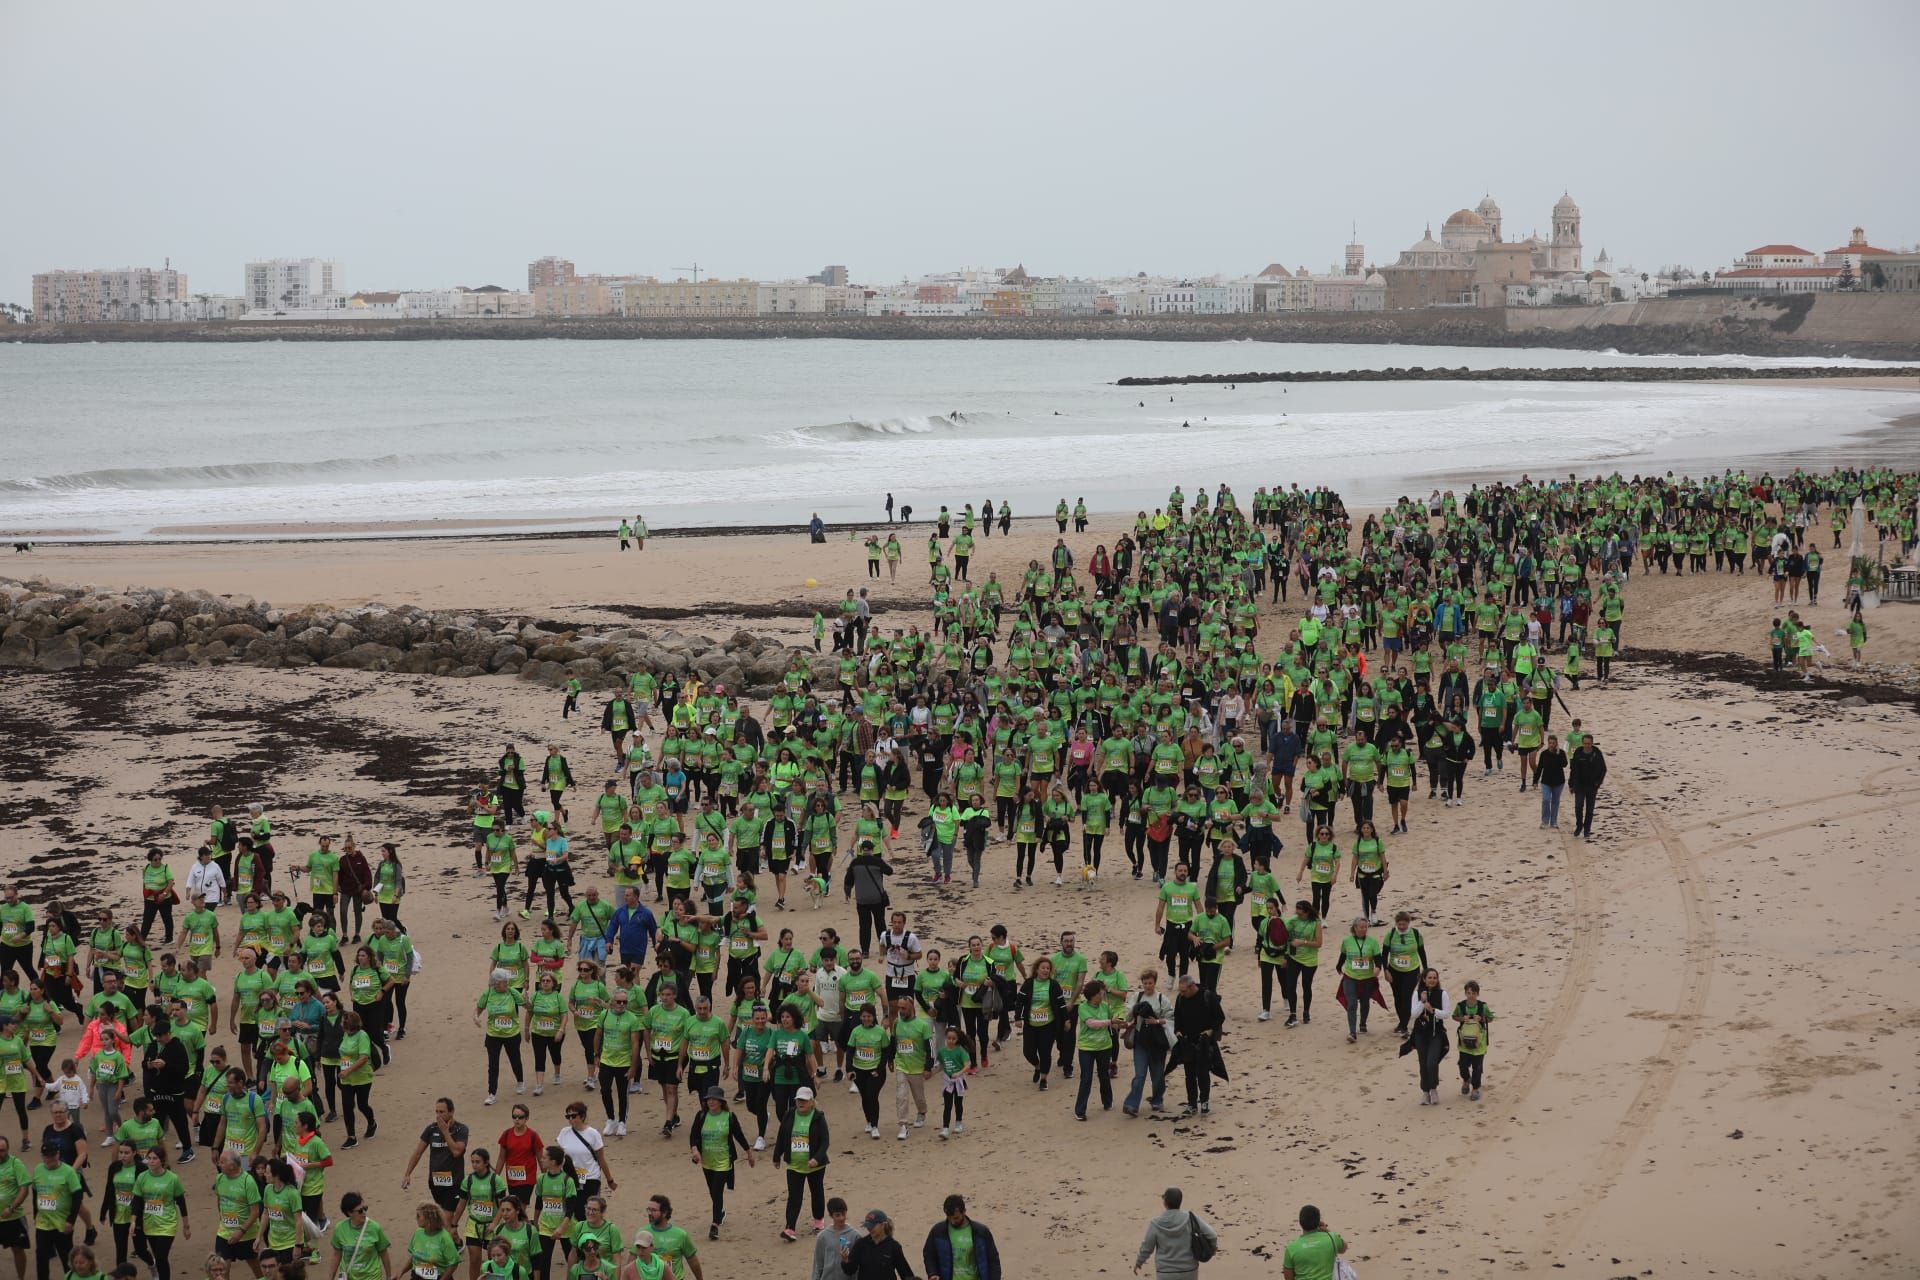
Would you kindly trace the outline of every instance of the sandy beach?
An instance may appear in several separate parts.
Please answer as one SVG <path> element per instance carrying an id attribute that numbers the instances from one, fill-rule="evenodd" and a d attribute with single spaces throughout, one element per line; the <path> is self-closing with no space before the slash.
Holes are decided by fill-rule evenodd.
<path id="1" fill-rule="evenodd" d="M 1412 909 L 1449 984 L 1477 977 L 1500 1016 L 1484 1102 L 1418 1108 L 1412 1067 L 1381 1029 L 1349 1048 L 1330 997 L 1311 1028 L 1256 1023 L 1257 973 L 1237 954 L 1223 977 L 1230 1076 L 1208 1117 L 1073 1121 L 1063 1088 L 1037 1095 L 1012 1056 L 975 1083 L 964 1138 L 943 1144 L 927 1129 L 869 1142 L 843 1085 L 822 1093 L 836 1135 L 827 1191 L 892 1213 L 913 1259 L 944 1195 L 959 1189 L 999 1238 L 1009 1275 L 1124 1275 L 1159 1188 L 1175 1181 L 1227 1241 L 1209 1277 L 1271 1276 L 1305 1200 L 1350 1238 L 1361 1275 L 1464 1274 L 1904 1276 L 1920 1255 L 1913 1168 L 1920 1153 L 1920 1001 L 1897 975 L 1914 960 L 1920 706 L 1889 674 L 1920 659 L 1920 608 L 1891 604 L 1870 615 L 1874 672 L 1801 686 L 1763 671 L 1771 586 L 1753 577 L 1634 577 L 1623 661 L 1612 684 L 1565 695 L 1613 760 L 1594 844 L 1537 831 L 1537 801 L 1472 770 L 1465 809 L 1415 802 L 1383 906 Z M 412 998 L 413 1032 L 374 1088 L 382 1135 L 339 1162 L 328 1193 L 359 1188 L 403 1239 L 416 1196 L 399 1190 L 400 1171 L 436 1094 L 451 1092 L 479 1142 L 506 1127 L 506 1105 L 483 1109 L 481 1038 L 468 1019 L 492 940 L 490 881 L 471 872 L 459 804 L 508 739 L 534 759 L 558 742 L 585 779 L 606 755 L 596 715 L 561 721 L 559 694 L 512 679 L 146 667 L 46 675 L 0 672 L 4 860 L 24 884 L 84 905 L 137 898 L 139 848 L 159 843 L 182 875 L 210 802 L 268 804 L 285 850 L 303 854 L 319 831 L 399 841 L 413 885 L 404 916 L 427 961 Z M 188 586 L 294 604 L 379 601 L 724 635 L 738 625 L 801 643 L 814 611 L 869 583 L 859 542 L 772 535 L 660 538 L 623 555 L 607 536 L 40 548 L 29 563 L 50 581 Z M 1126 877 L 1016 891 L 1006 882 L 1011 846 L 993 844 L 982 889 L 937 886 L 907 857 L 893 895 L 925 940 L 949 952 L 997 922 L 1031 953 L 1075 927 L 1084 951 L 1116 950 L 1130 973 L 1151 960 L 1152 894 Z M 671 1194 L 711 1276 L 804 1276 L 808 1249 L 775 1239 L 784 1180 L 766 1167 L 742 1172 L 722 1240 L 704 1241 L 704 1194 L 682 1138 L 658 1138 L 658 1097 L 638 1098 L 633 1137 L 613 1140 L 615 1220 L 630 1234 L 650 1193 Z M 924 625 L 924 523 L 906 543 L 899 581 L 873 583 L 878 627 Z M 973 574 L 1011 580 L 1054 544 L 1053 523 L 1034 519 L 978 545 Z M 837 901 L 768 922 L 855 935 L 853 909 Z M 531 1101 L 535 1128 L 551 1136 L 582 1072 L 570 1057 L 567 1086 Z M 1102 516 L 1067 540 L 1081 559 L 1126 522 Z M 196 1222 L 208 1222 L 205 1165 L 187 1170 Z M 1822 639 L 1844 622 L 1832 587 L 1813 619 Z M 1282 632 L 1302 611 L 1297 596 L 1261 615 Z"/>

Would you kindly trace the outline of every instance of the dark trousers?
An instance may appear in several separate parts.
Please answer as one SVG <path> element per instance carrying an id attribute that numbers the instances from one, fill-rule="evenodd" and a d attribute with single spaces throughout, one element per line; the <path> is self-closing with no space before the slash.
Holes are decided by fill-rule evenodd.
<path id="1" fill-rule="evenodd" d="M 1210 1055 L 1204 1042 L 1196 1040 L 1188 1042 L 1182 1056 L 1187 1104 L 1191 1107 L 1210 1102 L 1211 1078 L 1209 1067 Z"/>
<path id="2" fill-rule="evenodd" d="M 863 954 L 870 950 L 872 938 L 876 933 L 884 933 L 887 926 L 887 904 L 884 900 L 876 903 L 857 903 L 860 946 Z"/>
<path id="3" fill-rule="evenodd" d="M 1597 797 L 1597 792 L 1574 791 L 1575 823 L 1575 836 L 1591 836 Z"/>
<path id="4" fill-rule="evenodd" d="M 503 1051 L 507 1057 L 516 1083 L 523 1081 L 524 1077 L 520 1040 L 518 1036 L 509 1037 L 488 1035 L 486 1039 L 486 1049 L 488 1064 L 488 1078 L 487 1091 L 489 1095 L 496 1094 L 500 1071 L 500 1059 Z"/>
<path id="5" fill-rule="evenodd" d="M 797 1223 L 804 1190 L 810 1201 L 811 1217 L 817 1220 L 825 1217 L 824 1194 L 824 1168 L 804 1173 L 788 1169 L 787 1174 L 787 1195 L 785 1217 L 786 1230 L 792 1231 Z"/>

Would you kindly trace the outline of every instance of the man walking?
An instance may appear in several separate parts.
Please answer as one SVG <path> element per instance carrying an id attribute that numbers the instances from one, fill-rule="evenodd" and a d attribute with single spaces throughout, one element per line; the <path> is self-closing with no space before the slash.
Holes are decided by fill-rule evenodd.
<path id="1" fill-rule="evenodd" d="M 964 1197 L 954 1194 L 947 1197 L 943 1205 L 945 1217 L 931 1228 L 923 1248 L 923 1266 L 927 1280 L 1002 1280 L 1001 1262 L 992 1233 L 986 1226 L 968 1218 Z"/>
<path id="2" fill-rule="evenodd" d="M 1597 794 L 1606 777 L 1607 763 L 1593 735 L 1586 735 L 1570 759 L 1568 784 L 1575 798 L 1575 834 L 1590 842 L 1593 838 L 1593 824 Z"/>
<path id="3" fill-rule="evenodd" d="M 1218 1246 L 1218 1237 L 1213 1227 L 1194 1213 L 1183 1208 L 1183 1191 L 1177 1187 L 1168 1187 L 1162 1195 L 1163 1210 L 1149 1221 L 1132 1270 L 1139 1276 L 1149 1257 L 1153 1259 L 1156 1276 L 1163 1280 L 1196 1280 L 1202 1260 L 1211 1259 Z"/>
<path id="4" fill-rule="evenodd" d="M 1176 1037 L 1175 1055 L 1183 1067 L 1186 1095 L 1185 1116 L 1210 1113 L 1211 1067 L 1219 1033 L 1224 1023 L 1224 1014 L 1218 994 L 1202 987 L 1194 974 L 1183 974 L 1179 982 L 1180 993 L 1174 1004 L 1173 1026 Z"/>
<path id="5" fill-rule="evenodd" d="M 889 901 L 885 877 L 892 875 L 892 867 L 876 852 L 872 840 L 861 840 L 856 856 L 849 863 L 843 881 L 845 899 L 857 905 L 860 947 L 863 952 L 871 949 L 873 935 L 877 932 L 884 936 L 886 932 L 886 914 Z"/>

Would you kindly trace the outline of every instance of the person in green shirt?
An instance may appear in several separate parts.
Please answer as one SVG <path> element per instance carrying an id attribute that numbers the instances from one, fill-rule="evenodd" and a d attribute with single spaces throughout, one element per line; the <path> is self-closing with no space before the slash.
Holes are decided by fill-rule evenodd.
<path id="1" fill-rule="evenodd" d="M 1461 1093 L 1476 1101 L 1480 1100 L 1483 1081 L 1484 1063 L 1489 1043 L 1490 1024 L 1496 1016 L 1481 998 L 1481 989 L 1478 981 L 1468 981 L 1464 987 L 1465 998 L 1454 1005 L 1452 1016 L 1457 1025 L 1455 1038 L 1459 1048 L 1458 1065 L 1462 1081 Z"/>
<path id="2" fill-rule="evenodd" d="M 1365 916 L 1356 916 L 1351 924 L 1349 935 L 1340 942 L 1340 999 L 1346 1008 L 1349 1025 L 1348 1043 L 1355 1043 L 1358 1034 L 1366 1033 L 1370 1004 L 1376 1002 L 1386 1008 L 1386 1002 L 1380 993 L 1378 977 L 1382 949 L 1379 939 L 1369 936 L 1370 920 Z"/>
<path id="3" fill-rule="evenodd" d="M 24 1192 L 29 1192 L 31 1175 L 26 1164 L 13 1154 L 6 1138 L 0 1136 L 0 1247 L 10 1248 L 13 1254 L 17 1280 L 25 1280 L 27 1237 L 25 1217 L 29 1202 Z"/>
<path id="4" fill-rule="evenodd" d="M 1192 922 L 1190 931 L 1198 962 L 1198 980 L 1204 990 L 1217 992 L 1219 979 L 1225 960 L 1233 946 L 1233 924 L 1221 911 L 1221 903 L 1210 896 L 1205 903 L 1203 913 Z"/>
<path id="5" fill-rule="evenodd" d="M 92 1214 L 83 1199 L 83 1185 L 77 1170 L 62 1162 L 58 1143 L 43 1142 L 40 1149 L 41 1163 L 34 1168 L 29 1179 L 37 1255 L 46 1249 L 65 1259 L 72 1245 L 73 1226 L 76 1218 L 91 1231 L 95 1229 Z"/>
<path id="6" fill-rule="evenodd" d="M 604 1131 L 614 1136 L 625 1136 L 628 1109 L 629 1085 L 638 1078 L 643 1024 L 641 1016 L 630 1008 L 631 994 L 626 990 L 617 988 L 604 996 L 607 1006 L 599 1019 L 591 1061 L 597 1062 L 599 1086 L 606 1116 Z"/>
<path id="7" fill-rule="evenodd" d="M 443 1213 L 437 1204 L 421 1204 L 416 1211 L 416 1228 L 408 1242 L 408 1255 L 414 1280 L 451 1280 L 460 1258 L 460 1249 L 447 1228 Z"/>
<path id="8" fill-rule="evenodd" d="M 259 1185 L 239 1158 L 230 1152 L 222 1152 L 216 1162 L 218 1171 L 213 1184 L 216 1218 L 216 1244 L 222 1254 L 249 1255 L 253 1252 L 260 1225 L 262 1195 Z"/>
<path id="9" fill-rule="evenodd" d="M 467 1152 L 469 1172 L 461 1181 L 449 1222 L 450 1231 L 463 1237 L 469 1260 L 469 1274 L 476 1273 L 499 1215 L 501 1202 L 508 1196 L 508 1187 L 504 1178 L 493 1169 L 491 1155 L 485 1146 L 475 1146 Z"/>
<path id="10" fill-rule="evenodd" d="M 1162 937 L 1159 955 L 1167 963 L 1170 974 L 1184 974 L 1190 966 L 1192 953 L 1190 930 L 1201 900 L 1201 888 L 1189 878 L 1189 866 L 1184 861 L 1174 865 L 1172 878 L 1160 883 L 1154 919 L 1154 932 Z"/>
<path id="11" fill-rule="evenodd" d="M 472 1021 L 476 1027 L 484 1026 L 488 1067 L 486 1104 L 491 1105 L 497 1094 L 502 1053 L 506 1055 L 516 1082 L 516 1092 L 524 1095 L 525 1087 L 520 1045 L 526 1033 L 527 1000 L 513 985 L 513 972 L 504 968 L 493 968 L 489 987 L 476 999 Z"/>
<path id="12" fill-rule="evenodd" d="M 146 1171 L 136 1178 L 134 1187 L 135 1197 L 140 1210 L 140 1224 L 151 1259 L 155 1280 L 171 1280 L 170 1251 L 176 1236 L 191 1240 L 192 1232 L 185 1196 L 185 1188 L 178 1176 L 168 1167 L 163 1144 L 145 1152 Z"/>
<path id="13" fill-rule="evenodd" d="M 756 1164 L 755 1149 L 749 1146 L 737 1117 L 727 1108 L 725 1088 L 715 1085 L 706 1089 L 702 1097 L 702 1110 L 689 1129 L 688 1142 L 691 1162 L 702 1169 L 710 1199 L 712 1213 L 708 1238 L 716 1241 L 725 1218 L 725 1193 L 734 1188 L 734 1172 L 737 1156 L 744 1155 L 750 1168 Z M 661 1226 L 655 1221 L 653 1231 L 656 1249 L 661 1247 Z M 673 1251 L 669 1248 L 661 1250 L 671 1255 Z"/>
<path id="14" fill-rule="evenodd" d="M 1299 1221 L 1303 1234 L 1285 1247 L 1282 1273 L 1285 1280 L 1334 1280 L 1337 1257 L 1347 1252 L 1348 1244 L 1341 1236 L 1327 1229 L 1319 1211 L 1315 1206 L 1307 1205 L 1300 1210 Z"/>
<path id="15" fill-rule="evenodd" d="M 370 1215 L 370 1208 L 361 1193 L 348 1192 L 341 1199 L 342 1220 L 334 1226 L 328 1240 L 334 1256 L 332 1277 L 336 1280 L 384 1280 L 392 1274 L 390 1256 L 391 1241 L 384 1229 Z"/>

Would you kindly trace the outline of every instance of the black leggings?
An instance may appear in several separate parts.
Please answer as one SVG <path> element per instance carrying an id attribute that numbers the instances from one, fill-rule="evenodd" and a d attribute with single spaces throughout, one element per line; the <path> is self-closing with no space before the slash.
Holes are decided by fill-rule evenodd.
<path id="1" fill-rule="evenodd" d="M 628 1077 L 626 1068 L 603 1065 L 599 1066 L 599 1089 L 606 1117 L 624 1122 L 628 1115 Z"/>
<path id="2" fill-rule="evenodd" d="M 785 1217 L 786 1230 L 793 1231 L 797 1223 L 804 1189 L 810 1199 L 811 1215 L 816 1221 L 825 1217 L 824 1194 L 824 1168 L 804 1173 L 788 1168 L 787 1173 L 787 1195 Z"/>
<path id="3" fill-rule="evenodd" d="M 1332 882 L 1324 883 L 1312 882 L 1309 886 L 1311 893 L 1311 901 L 1317 919 L 1324 920 L 1328 918 L 1333 887 Z"/>
<path id="4" fill-rule="evenodd" d="M 151 1268 L 155 1280 L 171 1280 L 170 1253 L 175 1238 L 169 1235 L 163 1236 L 150 1235 L 145 1237 L 151 1260 Z"/>
<path id="5" fill-rule="evenodd" d="M 984 1068 L 988 1065 L 989 1020 L 984 1010 L 980 1008 L 964 1008 L 960 1009 L 965 1036 L 973 1041 L 974 1051 L 979 1061 L 979 1065 Z"/>
<path id="6" fill-rule="evenodd" d="M 57 1257 L 64 1276 L 72 1244 L 72 1231 L 58 1232 L 43 1229 L 35 1229 L 35 1252 L 37 1280 L 50 1280 L 50 1263 Z"/>
<path id="7" fill-rule="evenodd" d="M 955 1123 L 964 1124 L 964 1095 L 942 1089 L 942 1128 L 949 1127 Z"/>
<path id="8" fill-rule="evenodd" d="M 724 1199 L 733 1175 L 731 1171 L 703 1170 L 711 1205 L 711 1223 L 717 1227 L 725 1217 Z"/>
<path id="9" fill-rule="evenodd" d="M 1392 989 L 1393 1001 L 1396 1011 L 1397 1027 L 1404 1031 L 1410 1024 L 1413 999 L 1422 974 L 1417 970 L 1404 971 L 1388 967 L 1387 974 Z"/>
<path id="10" fill-rule="evenodd" d="M 1477 1091 L 1482 1085 L 1485 1055 L 1469 1054 L 1463 1051 L 1458 1056 L 1458 1065 L 1461 1081 Z"/>
<path id="11" fill-rule="evenodd" d="M 768 1104 L 771 1087 L 766 1081 L 749 1081 L 744 1083 L 745 1104 L 749 1114 L 754 1118 L 757 1128 L 756 1137 L 765 1138 L 768 1121 Z"/>
<path id="12" fill-rule="evenodd" d="M 1376 912 L 1385 877 L 1380 875 L 1358 875 L 1355 879 L 1362 901 L 1362 913 L 1371 919 Z"/>
<path id="13" fill-rule="evenodd" d="M 405 1033 L 407 1021 L 407 995 L 410 983 L 402 981 L 395 984 L 391 990 L 393 1002 L 393 1020 L 399 1032 Z"/>
<path id="14" fill-rule="evenodd" d="M 1036 1026 L 1028 1021 L 1023 1038 L 1024 1056 L 1043 1080 L 1051 1073 L 1055 1051 L 1059 1046 L 1058 1030 L 1054 1025 Z"/>
<path id="15" fill-rule="evenodd" d="M 856 1070 L 852 1072 L 853 1080 L 858 1088 L 866 1124 L 871 1127 L 877 1127 L 880 1121 L 880 1095 L 885 1079 L 884 1071 L 878 1070 Z"/>
<path id="16" fill-rule="evenodd" d="M 1104 833 L 1083 833 L 1082 845 L 1083 863 L 1091 866 L 1097 870 L 1100 866 Z"/>
<path id="17" fill-rule="evenodd" d="M 533 1049 L 533 1063 L 536 1074 L 544 1072 L 550 1057 L 554 1074 L 557 1083 L 562 1067 L 561 1055 L 563 1042 L 559 1036 L 544 1036 L 535 1034 L 531 1037 Z"/>
<path id="18" fill-rule="evenodd" d="M 1270 963 L 1263 959 L 1259 963 L 1261 982 L 1261 1007 L 1263 1012 L 1270 1011 L 1273 988 L 1276 972 L 1280 974 L 1283 993 L 1286 987 L 1285 974 L 1285 962 L 1278 964 Z"/>
<path id="19" fill-rule="evenodd" d="M 495 904 L 497 913 L 507 911 L 509 872 L 493 872 L 492 877 L 494 882 Z"/>
<path id="20" fill-rule="evenodd" d="M 326 1101 L 325 1115 L 330 1116 L 337 1111 L 337 1093 L 340 1068 L 338 1064 L 323 1064 L 321 1065 L 322 1077 L 322 1092 Z"/>
<path id="21" fill-rule="evenodd" d="M 524 1074 L 520 1041 L 518 1037 L 502 1037 L 488 1035 L 486 1039 L 486 1050 L 488 1062 L 488 1080 L 487 1091 L 489 1095 L 496 1094 L 500 1071 L 500 1059 L 503 1051 L 507 1057 L 516 1083 L 524 1082 Z"/>
<path id="22" fill-rule="evenodd" d="M 1037 863 L 1038 843 L 1026 843 L 1016 842 L 1016 877 L 1031 876 Z"/>
<path id="23" fill-rule="evenodd" d="M 1282 994 L 1291 1017 L 1297 1010 L 1310 1018 L 1314 975 L 1318 966 L 1304 966 L 1290 962 L 1283 969 L 1281 975 Z"/>
<path id="24" fill-rule="evenodd" d="M 370 1106 L 371 1083 L 359 1085 L 342 1082 L 340 1086 L 341 1096 L 341 1110 L 347 1135 L 350 1139 L 356 1135 L 356 1110 L 366 1119 L 370 1132 L 377 1122 L 373 1111 Z"/>

